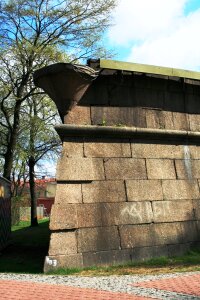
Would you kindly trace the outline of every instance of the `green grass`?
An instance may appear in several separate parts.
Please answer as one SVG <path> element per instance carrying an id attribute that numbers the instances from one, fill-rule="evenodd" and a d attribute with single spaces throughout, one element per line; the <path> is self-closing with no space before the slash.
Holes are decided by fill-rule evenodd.
<path id="1" fill-rule="evenodd" d="M 48 230 L 49 223 L 47 219 L 39 221 L 39 227 L 30 227 L 30 222 L 20 222 L 19 225 L 12 227 L 12 235 L 11 244 L 0 254 L 0 272 L 17 273 L 31 273 L 39 274 L 43 273 L 43 269 L 44 259 L 47 254 L 48 250 L 50 235 L 49 228 Z M 76 268 L 70 269 L 59 269 L 49 272 L 49 274 L 62 275 L 77 275 L 91 276 L 137 274 L 152 274 L 173 272 L 198 271 L 200 270 L 200 249 L 194 249 L 182 256 L 168 258 L 166 257 L 160 257 L 141 262 L 133 263 L 133 262 L 123 265 L 113 266 L 93 267 L 81 269 Z"/>
<path id="2" fill-rule="evenodd" d="M 200 271 L 200 249 L 193 249 L 193 250 L 182 256 L 173 257 L 169 258 L 165 257 L 154 258 L 146 261 L 140 262 L 131 262 L 127 264 L 123 265 L 110 266 L 98 267 L 92 267 L 81 269 L 76 268 L 68 269 L 58 269 L 54 271 L 49 272 L 48 274 L 62 275 L 73 275 L 93 276 L 116 275 L 142 274 L 164 273 L 175 272 L 196 271 Z"/>
<path id="3" fill-rule="evenodd" d="M 49 223 L 47 219 L 39 221 L 39 226 L 35 227 L 30 227 L 30 222 L 20 222 L 19 225 L 12 227 L 11 242 L 9 246 L 1 253 L 0 258 L 0 272 L 17 273 L 42 273 L 43 269 L 44 259 L 48 251 L 50 233 L 48 227 Z"/>

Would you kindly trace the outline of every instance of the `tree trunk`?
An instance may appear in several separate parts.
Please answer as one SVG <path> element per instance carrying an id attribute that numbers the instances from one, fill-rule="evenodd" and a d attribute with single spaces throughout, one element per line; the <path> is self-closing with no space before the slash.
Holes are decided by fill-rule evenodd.
<path id="1" fill-rule="evenodd" d="M 37 213 L 37 199 L 35 189 L 34 169 L 35 165 L 35 160 L 33 156 L 32 155 L 29 159 L 29 183 L 30 187 L 31 205 L 31 227 L 38 226 Z"/>
<path id="2" fill-rule="evenodd" d="M 19 101 L 16 101 L 14 112 L 14 120 L 12 130 L 11 130 L 8 142 L 8 144 L 6 152 L 4 156 L 5 161 L 4 165 L 4 169 L 3 176 L 4 177 L 9 180 L 11 179 L 11 174 L 13 163 L 13 159 L 14 153 L 16 146 L 19 128 L 19 121 L 20 113 L 21 101 L 17 100 Z"/>

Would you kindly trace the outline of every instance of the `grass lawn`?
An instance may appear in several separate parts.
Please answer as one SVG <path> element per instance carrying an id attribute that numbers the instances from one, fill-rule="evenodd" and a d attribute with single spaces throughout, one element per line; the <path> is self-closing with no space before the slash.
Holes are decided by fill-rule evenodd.
<path id="1" fill-rule="evenodd" d="M 43 273 L 43 269 L 44 259 L 47 254 L 48 250 L 50 234 L 48 227 L 49 223 L 47 219 L 39 221 L 39 227 L 30 227 L 30 222 L 20 222 L 20 224 L 12 227 L 12 238 L 10 246 L 3 251 L 0 256 L 0 272 L 27 273 L 37 273 L 35 274 Z M 117 266 L 94 267 L 82 269 L 59 269 L 54 271 L 48 274 L 63 275 L 67 275 L 71 274 L 83 276 L 121 275 L 136 274 L 154 274 L 174 272 L 196 271 L 200 271 L 200 249 L 194 249 L 183 256 L 170 258 L 162 257 L 139 263 L 133 263 Z"/>
<path id="2" fill-rule="evenodd" d="M 44 219 L 39 221 L 39 226 L 35 227 L 30 227 L 30 222 L 20 222 L 19 225 L 12 227 L 11 244 L 0 254 L 0 272 L 28 273 L 43 273 L 43 267 L 44 259 L 48 251 L 49 239 L 49 228 L 48 230 L 49 223 L 48 219 Z"/>
<path id="3" fill-rule="evenodd" d="M 91 276 L 97 276 L 120 275 L 131 275 L 140 274 L 140 275 L 169 273 L 182 272 L 196 271 L 200 271 L 200 249 L 195 249 L 190 251 L 186 254 L 182 256 L 167 258 L 168 257 L 163 257 L 151 259 L 147 261 L 134 263 L 132 262 L 128 264 L 124 265 L 114 266 L 96 267 L 92 267 L 83 269 L 59 269 L 54 272 L 49 272 L 49 274 L 62 275 L 68 275 Z"/>

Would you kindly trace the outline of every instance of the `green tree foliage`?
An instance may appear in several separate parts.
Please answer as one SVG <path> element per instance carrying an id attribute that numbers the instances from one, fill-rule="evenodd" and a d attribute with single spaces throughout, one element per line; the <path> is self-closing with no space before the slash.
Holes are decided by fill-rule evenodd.
<path id="1" fill-rule="evenodd" d="M 3 0 L 0 4 L 0 141 L 0 167 L 4 177 L 8 179 L 19 179 L 29 177 L 30 183 L 34 185 L 34 179 L 35 165 L 43 158 L 51 153 L 59 143 L 52 126 L 55 116 L 55 108 L 50 100 L 43 96 L 41 91 L 36 88 L 33 83 L 33 74 L 35 70 L 55 62 L 73 62 L 80 61 L 100 53 L 105 54 L 105 49 L 101 44 L 102 35 L 110 24 L 110 13 L 114 7 L 116 0 L 18 0 Z M 34 200 L 34 186 L 32 186 L 31 196 Z M 17 194 L 17 185 L 15 191 Z"/>
<path id="2" fill-rule="evenodd" d="M 0 122 L 1 129 L 0 136 L 2 143 L 0 153 L 3 160 L 3 176 L 10 180 L 13 163 L 20 127 L 20 119 L 22 103 L 31 97 L 37 95 L 38 92 L 32 82 L 32 75 L 35 70 L 55 61 L 76 61 L 94 55 L 102 50 L 100 43 L 101 37 L 110 23 L 109 15 L 115 5 L 115 0 L 67 0 L 63 1 L 59 0 L 22 0 L 8 1 L 1 1 L 0 9 L 0 98 L 1 117 Z M 64 55 L 61 53 L 68 53 Z"/>

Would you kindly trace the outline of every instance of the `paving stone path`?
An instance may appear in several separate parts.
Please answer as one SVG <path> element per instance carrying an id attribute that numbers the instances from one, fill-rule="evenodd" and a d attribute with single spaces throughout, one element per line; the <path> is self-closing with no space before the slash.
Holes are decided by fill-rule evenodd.
<path id="1" fill-rule="evenodd" d="M 19 274 L 0 274 L 0 300 L 79 300 L 77 299 L 86 300 L 139 300 L 148 299 L 195 300 L 200 299 L 200 272 L 190 272 L 190 273 L 154 275 L 144 275 L 132 276 L 128 275 L 122 276 L 84 277 L 78 276 L 55 276 Z"/>

